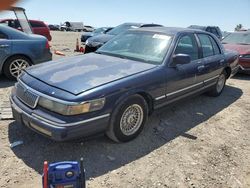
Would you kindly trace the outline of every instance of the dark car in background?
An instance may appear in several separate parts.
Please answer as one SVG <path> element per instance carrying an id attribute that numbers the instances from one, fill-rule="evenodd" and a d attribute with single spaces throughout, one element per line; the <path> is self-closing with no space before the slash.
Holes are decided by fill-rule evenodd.
<path id="1" fill-rule="evenodd" d="M 101 34 L 105 34 L 106 33 L 112 29 L 114 28 L 111 27 L 102 27 L 98 28 L 92 32 L 86 32 L 81 35 L 81 42 L 85 43 L 88 38 Z"/>
<path id="2" fill-rule="evenodd" d="M 230 50 L 234 50 L 238 52 L 240 54 L 239 59 L 240 71 L 243 72 L 250 73 L 250 31 L 244 31 L 242 32 L 237 32 L 231 33 L 225 37 L 222 41 L 223 45 L 224 45 L 225 49 Z"/>
<path id="3" fill-rule="evenodd" d="M 88 32 L 92 32 L 96 29 L 94 27 L 86 25 L 84 25 L 83 31 Z"/>
<path id="4" fill-rule="evenodd" d="M 50 62 L 26 69 L 19 79 L 12 92 L 10 99 L 15 120 L 35 131 L 52 139 L 59 141 L 92 135 L 97 133 L 104 132 L 113 140 L 117 142 L 127 142 L 138 136 L 142 130 L 149 114 L 156 109 L 188 96 L 207 91 L 212 96 L 218 96 L 222 93 L 226 80 L 237 71 L 238 59 L 238 53 L 234 52 L 226 53 L 219 40 L 213 35 L 206 32 L 195 30 L 176 28 L 151 27 L 130 30 L 119 35 L 108 42 L 100 48 L 96 52 Z"/>
<path id="5" fill-rule="evenodd" d="M 119 34 L 126 31 L 130 29 L 133 29 L 141 27 L 162 27 L 162 25 L 156 24 L 151 24 L 133 23 L 124 23 L 120 25 L 119 25 L 111 30 L 112 31 L 106 32 L 107 33 L 97 35 L 90 38 L 86 41 L 85 48 L 85 53 L 88 53 L 96 51 L 96 50 L 108 41 Z"/>
<path id="6" fill-rule="evenodd" d="M 29 22 L 33 31 L 34 34 L 36 34 L 44 36 L 50 41 L 52 40 L 52 38 L 50 34 L 50 30 L 48 26 L 42 21 L 36 20 L 29 20 Z M 0 19 L 0 24 L 4 24 L 8 26 L 16 29 L 21 30 L 21 27 L 19 21 L 16 19 L 2 19 L 1 21 Z"/>
<path id="7" fill-rule="evenodd" d="M 218 37 L 218 39 L 222 40 L 222 33 L 219 27 L 217 26 L 202 26 L 196 25 L 192 25 L 187 28 L 196 29 L 197 29 L 209 32 L 213 34 Z"/>
<path id="8" fill-rule="evenodd" d="M 29 35 L 17 30 L 4 25 L 0 25 L 0 74 L 4 72 L 5 76 L 11 79 L 16 79 L 20 75 L 21 71 L 27 67 L 47 61 L 51 60 L 52 56 L 48 42 L 48 41 L 45 37 L 38 35 L 31 34 Z"/>
<path id="9" fill-rule="evenodd" d="M 60 29 L 60 25 L 54 24 L 49 24 L 48 26 L 51 31 L 59 31 Z"/>

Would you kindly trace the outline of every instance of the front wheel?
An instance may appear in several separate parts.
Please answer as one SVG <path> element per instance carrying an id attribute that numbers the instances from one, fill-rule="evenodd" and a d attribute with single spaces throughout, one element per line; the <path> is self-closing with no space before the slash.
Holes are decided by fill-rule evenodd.
<path id="1" fill-rule="evenodd" d="M 219 77 L 216 84 L 211 90 L 211 91 L 208 92 L 208 95 L 211 96 L 215 97 L 219 96 L 222 92 L 225 86 L 226 80 L 226 75 L 227 75 L 225 71 L 223 71 L 221 75 Z"/>
<path id="2" fill-rule="evenodd" d="M 30 60 L 25 57 L 21 56 L 14 56 L 6 61 L 4 65 L 4 73 L 6 77 L 13 80 L 17 78 L 25 68 L 29 67 L 31 64 Z"/>
<path id="3" fill-rule="evenodd" d="M 109 138 L 116 142 L 127 142 L 137 137 L 143 129 L 143 128 L 148 116 L 148 107 L 147 103 L 143 97 L 139 95 L 133 95 L 128 98 L 118 105 L 112 114 L 110 125 L 110 126 L 106 133 Z"/>

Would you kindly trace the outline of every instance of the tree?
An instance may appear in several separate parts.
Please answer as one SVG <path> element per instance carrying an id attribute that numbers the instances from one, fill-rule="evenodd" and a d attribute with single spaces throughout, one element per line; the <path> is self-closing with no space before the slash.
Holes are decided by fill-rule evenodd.
<path id="1" fill-rule="evenodd" d="M 235 31 L 240 31 L 243 27 L 243 25 L 242 24 L 238 24 L 235 28 Z"/>

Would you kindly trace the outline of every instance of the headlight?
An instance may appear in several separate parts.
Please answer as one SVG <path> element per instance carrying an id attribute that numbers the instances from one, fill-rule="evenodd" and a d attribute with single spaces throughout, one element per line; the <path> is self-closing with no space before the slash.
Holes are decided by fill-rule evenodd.
<path id="1" fill-rule="evenodd" d="M 102 109 L 105 103 L 105 98 L 101 98 L 96 100 L 93 100 L 74 105 L 69 104 L 65 104 L 54 101 L 40 96 L 38 104 L 42 107 L 46 108 L 47 109 L 63 115 L 76 115 L 85 113 L 90 112 L 96 111 Z"/>
<path id="2" fill-rule="evenodd" d="M 240 55 L 240 58 L 249 58 L 250 60 L 250 54 L 246 54 L 244 55 Z"/>
<path id="3" fill-rule="evenodd" d="M 86 40 L 85 44 L 86 46 L 89 42 L 89 40 Z"/>

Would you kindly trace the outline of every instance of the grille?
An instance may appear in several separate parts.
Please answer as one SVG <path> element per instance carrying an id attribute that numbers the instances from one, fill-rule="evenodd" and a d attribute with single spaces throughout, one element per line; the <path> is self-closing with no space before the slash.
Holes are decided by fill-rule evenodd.
<path id="1" fill-rule="evenodd" d="M 32 108 L 35 108 L 37 104 L 39 98 L 40 97 L 29 90 L 23 85 L 19 83 L 17 83 L 16 88 L 16 94 L 17 96 L 23 103 Z"/>

